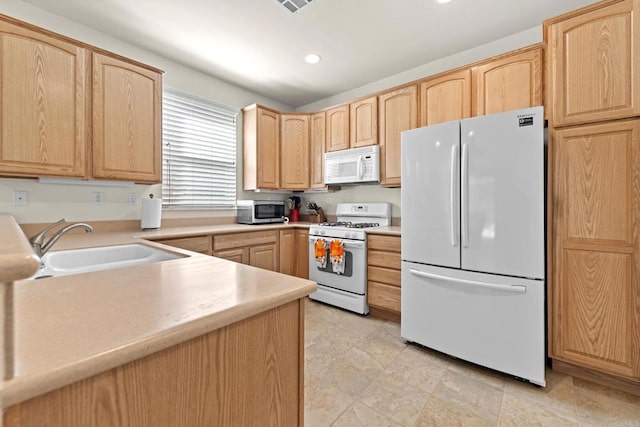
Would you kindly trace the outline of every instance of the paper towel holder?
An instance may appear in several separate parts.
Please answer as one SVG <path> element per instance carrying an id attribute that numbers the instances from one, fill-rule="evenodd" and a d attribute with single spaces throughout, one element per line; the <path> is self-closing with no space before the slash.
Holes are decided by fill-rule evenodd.
<path id="1" fill-rule="evenodd" d="M 154 199 L 153 193 L 151 193 L 148 199 L 142 199 L 142 210 L 141 227 L 142 231 L 151 230 L 159 230 L 161 223 L 162 203 L 162 199 Z"/>

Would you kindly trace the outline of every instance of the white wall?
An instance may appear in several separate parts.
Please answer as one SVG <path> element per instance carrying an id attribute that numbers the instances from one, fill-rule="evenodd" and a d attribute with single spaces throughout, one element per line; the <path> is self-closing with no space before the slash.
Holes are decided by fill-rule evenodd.
<path id="1" fill-rule="evenodd" d="M 137 219 L 141 216 L 141 204 L 133 206 L 128 204 L 129 193 L 134 192 L 140 196 L 146 195 L 150 192 L 160 195 L 160 186 L 137 185 L 131 188 L 123 188 L 54 184 L 41 184 L 34 180 L 0 178 L 0 213 L 11 213 L 19 223 L 51 222 L 63 217 L 69 220 L 104 220 Z M 290 106 L 225 82 L 180 64 L 124 41 L 18 0 L 1 0 L 0 5 L 0 13 L 10 16 L 153 66 L 165 71 L 164 84 L 233 107 L 240 108 L 257 102 L 281 110 L 294 110 Z M 242 121 L 239 113 L 238 128 L 238 198 L 252 198 L 255 194 L 242 192 Z M 235 215 L 233 211 L 170 211 L 163 213 L 164 217 L 221 216 Z M 29 204 L 25 206 L 13 206 L 13 190 L 29 191 Z M 96 190 L 104 193 L 104 205 L 93 205 L 92 194 Z M 271 195 L 270 197 L 282 199 L 282 195 Z"/>
<path id="2" fill-rule="evenodd" d="M 402 84 L 472 63 L 494 56 L 538 43 L 542 41 L 542 27 L 538 26 L 529 30 L 465 51 L 414 68 L 339 94 L 299 107 L 298 111 L 310 112 L 347 102 L 356 98 L 380 91 Z M 386 201 L 392 203 L 392 217 L 401 217 L 400 194 L 400 189 L 391 189 L 378 186 L 365 185 L 363 186 L 344 187 L 341 191 L 330 193 L 306 194 L 302 197 L 307 200 L 312 199 L 328 214 L 335 214 L 335 205 L 339 202 L 379 202 Z"/>

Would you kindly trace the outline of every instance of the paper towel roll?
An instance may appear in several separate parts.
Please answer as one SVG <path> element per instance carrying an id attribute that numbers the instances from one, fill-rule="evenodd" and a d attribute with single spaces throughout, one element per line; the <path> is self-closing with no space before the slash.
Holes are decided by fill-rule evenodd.
<path id="1" fill-rule="evenodd" d="M 150 199 L 144 198 L 146 199 L 142 199 L 142 211 L 141 228 L 142 230 L 149 229 L 156 229 L 160 228 L 161 222 L 162 203 L 162 199 L 148 198 Z"/>

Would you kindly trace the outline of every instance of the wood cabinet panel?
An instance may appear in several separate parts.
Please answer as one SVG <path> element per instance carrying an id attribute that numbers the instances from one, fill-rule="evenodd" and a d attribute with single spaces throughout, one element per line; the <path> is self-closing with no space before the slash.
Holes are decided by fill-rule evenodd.
<path id="1" fill-rule="evenodd" d="M 279 237 L 280 246 L 279 255 L 279 272 L 290 275 L 295 275 L 296 269 L 296 234 L 294 229 L 289 229 L 285 230 L 279 230 Z"/>
<path id="2" fill-rule="evenodd" d="M 463 70 L 446 74 L 436 78 L 430 78 L 420 83 L 420 126 L 426 126 L 471 117 L 471 101 L 472 97 L 471 80 L 471 69 Z"/>
<path id="3" fill-rule="evenodd" d="M 278 112 L 255 105 L 243 109 L 243 186 L 245 190 L 268 189 L 280 189 L 280 116 Z"/>
<path id="4" fill-rule="evenodd" d="M 367 275 L 368 279 L 373 281 L 380 282 L 391 285 L 399 287 L 401 286 L 401 274 L 400 270 L 393 269 L 389 268 L 385 268 L 369 265 L 367 271 Z"/>
<path id="5" fill-rule="evenodd" d="M 389 285 L 369 280 L 368 283 L 368 304 L 374 307 L 394 312 L 400 313 L 401 309 L 401 291 L 399 287 Z"/>
<path id="6" fill-rule="evenodd" d="M 278 271 L 278 248 L 276 244 L 267 244 L 263 245 L 253 246 L 249 247 L 249 264 L 256 267 L 272 271 Z"/>
<path id="7" fill-rule="evenodd" d="M 552 266 L 550 290 L 550 304 L 551 356 L 556 359 L 619 376 L 640 380 L 640 237 L 640 121 L 636 119 L 563 129 L 551 134 L 553 220 Z"/>
<path id="8" fill-rule="evenodd" d="M 310 170 L 310 188 L 321 188 L 325 187 L 324 180 L 324 171 L 323 167 L 324 163 L 326 126 L 326 115 L 324 111 L 311 116 L 310 129 L 310 143 L 311 149 Z"/>
<path id="9" fill-rule="evenodd" d="M 535 49 L 505 56 L 473 68 L 475 91 L 475 103 L 473 115 L 477 116 L 543 105 L 542 88 L 542 49 Z"/>
<path id="10" fill-rule="evenodd" d="M 401 263 L 401 257 L 400 253 L 393 253 L 381 251 L 371 250 L 371 248 L 368 252 L 368 265 L 389 268 L 398 268 Z"/>
<path id="11" fill-rule="evenodd" d="M 626 0 L 552 24 L 548 29 L 549 49 L 549 65 L 550 73 L 548 87 L 551 92 L 552 120 L 554 126 L 559 126 L 635 116 L 640 114 L 640 68 L 640 23 L 640 7 L 632 0 Z"/>
<path id="12" fill-rule="evenodd" d="M 373 96 L 350 104 L 350 147 L 354 148 L 378 144 L 378 122 L 377 97 Z"/>
<path id="13" fill-rule="evenodd" d="M 252 245 L 259 245 L 269 243 L 277 243 L 278 235 L 276 230 L 267 230 L 263 231 L 250 232 L 215 235 L 213 238 L 213 248 L 215 251 L 233 248 L 244 247 Z"/>
<path id="14" fill-rule="evenodd" d="M 0 21 L 0 140 L 0 176 L 52 176 L 89 177 L 90 170 L 87 147 L 90 127 L 89 68 L 90 52 L 79 46 L 11 23 Z"/>
<path id="15" fill-rule="evenodd" d="M 382 94 L 378 97 L 379 103 L 379 139 L 381 162 L 380 168 L 381 176 L 381 185 L 391 187 L 398 187 L 401 183 L 401 157 L 400 142 L 401 132 L 418 127 L 418 94 L 417 84 L 406 87 Z"/>
<path id="16" fill-rule="evenodd" d="M 401 249 L 401 240 L 400 236 L 382 235 L 371 234 L 367 234 L 367 242 L 369 250 L 374 250 L 394 252 L 400 253 Z"/>
<path id="17" fill-rule="evenodd" d="M 158 73 L 118 59 L 95 53 L 93 53 L 93 178 L 114 179 L 148 183 L 161 183 L 161 160 L 162 152 L 161 137 L 162 115 L 161 110 L 162 76 Z"/>
<path id="18" fill-rule="evenodd" d="M 253 425 L 258 420 L 266 425 L 293 426 L 303 423 L 303 352 L 304 308 L 301 300 L 297 300 L 197 338 L 8 408 L 4 414 L 4 426 L 41 427 L 151 426 Z"/>
<path id="19" fill-rule="evenodd" d="M 285 189 L 300 190 L 304 190 L 310 188 L 309 153 L 309 115 L 305 114 L 281 114 L 281 188 Z"/>
<path id="20" fill-rule="evenodd" d="M 163 244 L 188 250 L 208 255 L 211 255 L 212 251 L 212 240 L 211 236 L 197 236 L 191 237 L 157 240 L 157 242 Z"/>
<path id="21" fill-rule="evenodd" d="M 309 251 L 308 232 L 307 230 L 297 229 L 296 232 L 296 271 L 295 275 L 300 278 L 309 279 Z"/>
<path id="22" fill-rule="evenodd" d="M 213 251 L 212 254 L 213 256 L 235 262 L 249 265 L 249 253 L 248 248 L 238 248 L 236 249 L 230 249 Z"/>
<path id="23" fill-rule="evenodd" d="M 350 141 L 349 136 L 349 105 L 345 104 L 326 111 L 326 148 L 327 152 L 341 150 L 349 148 Z"/>

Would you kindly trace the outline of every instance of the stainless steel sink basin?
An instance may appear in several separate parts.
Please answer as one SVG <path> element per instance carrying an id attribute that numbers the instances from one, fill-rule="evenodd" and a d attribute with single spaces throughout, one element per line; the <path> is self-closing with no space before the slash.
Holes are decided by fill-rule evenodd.
<path id="1" fill-rule="evenodd" d="M 76 274 L 156 262 L 182 258 L 186 256 L 141 244 L 122 245 L 66 250 L 48 252 L 42 257 L 43 267 L 31 279 L 38 279 Z"/>

